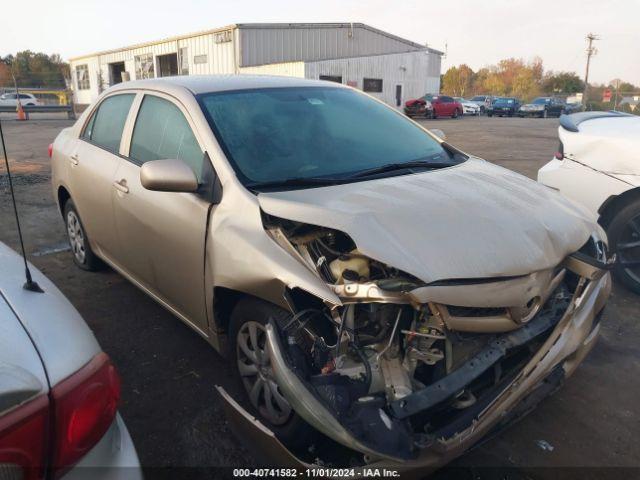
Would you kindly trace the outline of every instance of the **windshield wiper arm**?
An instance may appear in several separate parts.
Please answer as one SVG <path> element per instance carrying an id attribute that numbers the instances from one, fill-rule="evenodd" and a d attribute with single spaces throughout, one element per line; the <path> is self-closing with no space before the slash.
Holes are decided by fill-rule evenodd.
<path id="1" fill-rule="evenodd" d="M 280 180 L 260 182 L 254 182 L 246 184 L 245 186 L 250 189 L 273 188 L 281 187 L 300 186 L 302 187 L 307 186 L 312 186 L 333 185 L 340 182 L 341 179 L 324 177 L 296 177 Z"/>
<path id="2" fill-rule="evenodd" d="M 357 172 L 347 178 L 358 178 L 399 170 L 415 168 L 422 168 L 433 169 L 444 168 L 456 165 L 456 162 L 442 162 L 418 160 L 419 161 L 413 161 L 401 163 L 393 163 Z"/>

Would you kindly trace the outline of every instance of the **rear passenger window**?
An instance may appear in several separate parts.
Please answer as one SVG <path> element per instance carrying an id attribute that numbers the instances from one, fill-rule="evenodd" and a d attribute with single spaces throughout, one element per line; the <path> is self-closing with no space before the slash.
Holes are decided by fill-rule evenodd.
<path id="1" fill-rule="evenodd" d="M 134 98 L 134 94 L 123 94 L 109 97 L 102 101 L 96 111 L 93 115 L 83 133 L 82 138 L 86 139 L 97 145 L 115 153 L 119 152 L 120 143 L 126 120 L 132 103 Z"/>
<path id="2" fill-rule="evenodd" d="M 186 119 L 178 107 L 169 101 L 152 95 L 146 95 L 139 110 L 133 134 L 129 156 L 138 163 L 142 164 L 148 161 L 163 159 L 178 159 L 183 161 L 192 168 L 198 179 L 202 178 L 203 153 Z"/>

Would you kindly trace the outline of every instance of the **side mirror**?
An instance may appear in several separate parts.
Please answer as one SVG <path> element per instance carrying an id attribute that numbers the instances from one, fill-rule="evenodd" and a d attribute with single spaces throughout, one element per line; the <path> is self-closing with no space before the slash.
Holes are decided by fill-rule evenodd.
<path id="1" fill-rule="evenodd" d="M 140 172 L 140 180 L 143 187 L 148 190 L 170 192 L 195 192 L 198 188 L 198 182 L 196 176 L 191 168 L 181 160 L 172 159 L 166 160 L 156 160 L 147 162 L 142 165 Z"/>
<path id="2" fill-rule="evenodd" d="M 430 132 L 439 138 L 444 141 L 446 138 L 446 134 L 440 129 L 429 129 Z"/>

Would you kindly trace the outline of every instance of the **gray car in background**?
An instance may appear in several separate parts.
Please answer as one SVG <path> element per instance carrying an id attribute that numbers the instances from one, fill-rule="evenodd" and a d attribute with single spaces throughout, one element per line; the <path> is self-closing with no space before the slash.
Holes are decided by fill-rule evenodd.
<path id="1" fill-rule="evenodd" d="M 0 360 L 0 479 L 33 480 L 44 478 L 142 479 L 138 457 L 130 436 L 117 410 L 120 393 L 120 379 L 109 358 L 102 350 L 84 320 L 58 289 L 42 273 L 31 267 L 33 278 L 44 292 L 30 291 L 24 288 L 24 260 L 7 246 L 0 243 Z"/>

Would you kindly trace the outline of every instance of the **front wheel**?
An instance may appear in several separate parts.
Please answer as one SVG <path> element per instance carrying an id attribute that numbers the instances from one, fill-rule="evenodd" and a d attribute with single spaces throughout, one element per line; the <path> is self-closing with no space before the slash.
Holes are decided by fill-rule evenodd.
<path id="1" fill-rule="evenodd" d="M 611 221 L 607 228 L 607 233 L 610 251 L 617 254 L 617 259 L 614 270 L 615 277 L 622 282 L 625 286 L 636 294 L 640 294 L 640 200 L 636 200 L 620 210 Z"/>
<path id="2" fill-rule="evenodd" d="M 102 261 L 98 258 L 92 250 L 79 215 L 73 202 L 70 198 L 64 205 L 64 217 L 67 233 L 69 243 L 73 256 L 74 263 L 81 269 L 89 271 L 95 271 L 100 269 L 103 265 Z"/>
<path id="3" fill-rule="evenodd" d="M 458 117 L 458 111 L 457 109 L 455 110 L 454 111 L 452 115 L 452 119 L 453 117 L 454 119 Z"/>
<path id="4" fill-rule="evenodd" d="M 299 445 L 302 439 L 310 440 L 315 431 L 296 414 L 284 396 L 275 380 L 267 348 L 266 326 L 270 318 L 275 321 L 288 319 L 291 315 L 286 311 L 271 304 L 255 298 L 244 298 L 237 304 L 231 315 L 230 336 L 232 343 L 235 371 L 254 413 L 271 430 L 284 442 Z"/>
<path id="5" fill-rule="evenodd" d="M 545 109 L 542 115 L 542 118 L 546 118 L 544 119 L 548 118 L 549 115 L 547 110 Z"/>
<path id="6" fill-rule="evenodd" d="M 487 115 L 488 117 L 492 117 L 494 115 L 492 113 L 488 112 Z"/>

